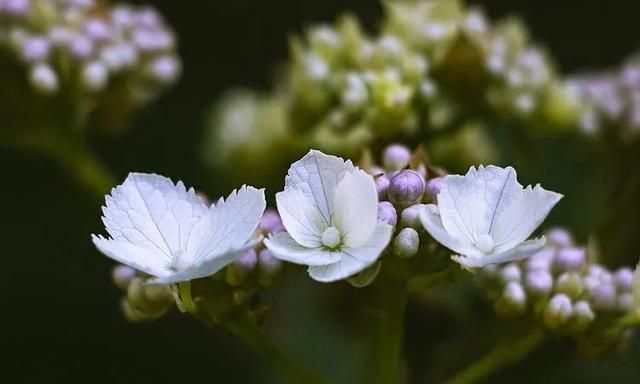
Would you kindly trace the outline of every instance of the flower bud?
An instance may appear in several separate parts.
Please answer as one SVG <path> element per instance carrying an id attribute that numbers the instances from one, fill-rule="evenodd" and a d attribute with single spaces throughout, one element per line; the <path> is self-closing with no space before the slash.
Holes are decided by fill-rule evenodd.
<path id="1" fill-rule="evenodd" d="M 22 16 L 26 15 L 29 11 L 31 7 L 31 0 L 5 0 L 1 3 L 0 11 L 1 11 L 13 16 Z"/>
<path id="2" fill-rule="evenodd" d="M 347 279 L 348 282 L 353 286 L 357 288 L 362 288 L 367 286 L 371 284 L 375 279 L 379 273 L 381 267 L 381 263 L 382 262 L 378 261 L 361 272 Z"/>
<path id="3" fill-rule="evenodd" d="M 269 273 L 273 273 L 280 269 L 282 265 L 282 261 L 273 256 L 272 252 L 265 248 L 258 253 L 258 262 L 261 268 Z"/>
<path id="4" fill-rule="evenodd" d="M 263 233 L 268 234 L 282 231 L 284 228 L 281 218 L 277 211 L 269 208 L 270 209 L 266 209 L 261 218 L 259 228 Z"/>
<path id="5" fill-rule="evenodd" d="M 580 331 L 583 330 L 595 319 L 595 315 L 589 303 L 585 300 L 581 300 L 574 303 L 573 310 L 572 319 L 575 324 L 576 331 Z"/>
<path id="6" fill-rule="evenodd" d="M 45 60 L 48 56 L 50 51 L 50 42 L 46 38 L 39 36 L 27 38 L 22 42 L 22 56 L 25 61 L 30 62 L 37 62 Z"/>
<path id="7" fill-rule="evenodd" d="M 257 256 L 255 249 L 251 249 L 240 257 L 234 262 L 234 266 L 236 266 L 239 270 L 244 271 L 250 271 L 254 269 L 258 261 Z"/>
<path id="8" fill-rule="evenodd" d="M 378 195 L 379 200 L 385 200 L 387 197 L 387 193 L 389 188 L 390 182 L 389 178 L 385 175 L 380 175 L 375 178 L 375 184 Z"/>
<path id="9" fill-rule="evenodd" d="M 390 201 L 401 206 L 406 206 L 420 202 L 424 192 L 425 184 L 423 177 L 418 172 L 411 170 L 403 170 L 396 174 L 391 180 L 388 192 L 388 196 Z"/>
<path id="10" fill-rule="evenodd" d="M 395 226 L 397 223 L 397 215 L 396 210 L 390 202 L 386 201 L 382 201 L 378 203 L 378 211 L 377 215 L 378 219 L 383 221 L 391 225 Z"/>
<path id="11" fill-rule="evenodd" d="M 94 42 L 84 35 L 80 35 L 73 38 L 68 44 L 68 49 L 72 56 L 78 59 L 85 59 L 91 56 L 94 50 Z"/>
<path id="12" fill-rule="evenodd" d="M 398 144 L 391 144 L 384 149 L 383 160 L 383 166 L 389 171 L 397 171 L 403 169 L 408 165 L 411 158 L 411 153 L 408 148 L 402 145 Z"/>
<path id="13" fill-rule="evenodd" d="M 610 283 L 601 283 L 591 290 L 591 301 L 594 308 L 604 310 L 611 309 L 615 307 L 617 298 L 616 293 L 615 286 Z"/>
<path id="14" fill-rule="evenodd" d="M 420 221 L 420 212 L 425 208 L 425 204 L 414 204 L 402 210 L 401 215 L 401 225 L 404 227 L 410 227 L 415 229 L 419 229 L 422 225 Z"/>
<path id="15" fill-rule="evenodd" d="M 526 294 L 521 284 L 511 281 L 504 288 L 499 299 L 496 302 L 494 306 L 498 315 L 507 317 L 521 314 L 526 308 Z"/>
<path id="16" fill-rule="evenodd" d="M 510 282 L 520 282 L 521 278 L 521 271 L 519 267 L 516 263 L 510 263 L 505 266 L 499 271 L 499 275 L 500 279 L 504 284 L 508 284 Z"/>
<path id="17" fill-rule="evenodd" d="M 557 270 L 562 271 L 579 271 L 585 265 L 586 259 L 586 249 L 574 247 L 564 248 L 559 249 L 555 257 L 554 262 L 554 266 Z"/>
<path id="18" fill-rule="evenodd" d="M 629 267 L 624 267 L 616 271 L 614 275 L 614 281 L 618 289 L 624 291 L 631 291 L 633 282 L 633 272 Z"/>
<path id="19" fill-rule="evenodd" d="M 399 257 L 406 258 L 414 256 L 418 251 L 420 242 L 418 233 L 415 229 L 411 228 L 403 228 L 398 234 L 394 240 L 393 245 L 393 251 L 395 255 Z"/>
<path id="20" fill-rule="evenodd" d="M 118 265 L 113 268 L 112 273 L 112 278 L 115 285 L 119 288 L 125 290 L 127 289 L 132 279 L 136 277 L 137 273 L 136 270 L 126 265 Z"/>
<path id="21" fill-rule="evenodd" d="M 36 89 L 41 92 L 46 93 L 52 93 L 57 91 L 59 86 L 58 82 L 58 78 L 56 74 L 51 67 L 45 64 L 38 64 L 33 67 L 30 74 L 30 78 L 31 82 Z"/>
<path id="22" fill-rule="evenodd" d="M 426 182 L 425 191 L 426 195 L 428 196 L 430 200 L 435 202 L 440 191 L 444 183 L 444 177 L 438 177 L 430 179 Z"/>
<path id="23" fill-rule="evenodd" d="M 151 64 L 150 71 L 153 76 L 162 82 L 169 83 L 175 80 L 179 75 L 181 70 L 181 66 L 179 60 L 172 56 L 166 56 L 155 59 Z"/>
<path id="24" fill-rule="evenodd" d="M 521 284 L 514 281 L 510 281 L 505 287 L 503 294 L 503 299 L 515 308 L 524 309 L 526 302 L 526 294 Z"/>
<path id="25" fill-rule="evenodd" d="M 533 294 L 542 295 L 546 294 L 552 290 L 553 286 L 553 279 L 550 273 L 546 270 L 539 270 L 532 270 L 528 271 L 525 277 L 525 285 L 528 291 Z"/>
<path id="26" fill-rule="evenodd" d="M 544 312 L 544 321 L 547 326 L 552 329 L 557 329 L 566 323 L 573 313 L 573 310 L 571 300 L 567 295 L 561 293 L 553 296 L 548 303 Z"/>
<path id="27" fill-rule="evenodd" d="M 568 272 L 570 273 L 564 273 L 559 276 L 556 281 L 555 291 L 559 293 L 563 293 L 569 296 L 569 297 L 576 298 L 582 294 L 584 288 L 582 278 L 576 273 Z"/>
<path id="28" fill-rule="evenodd" d="M 556 251 L 550 248 L 543 248 L 543 249 L 531 256 L 526 262 L 528 270 L 550 270 L 551 265 L 553 261 Z"/>
<path id="29" fill-rule="evenodd" d="M 633 310 L 634 310 L 635 306 L 634 299 L 632 294 L 628 292 L 624 292 L 624 293 L 619 294 L 616 301 L 616 309 L 623 312 L 629 312 Z"/>
<path id="30" fill-rule="evenodd" d="M 547 239 L 548 244 L 553 245 L 559 247 L 569 247 L 573 245 L 573 240 L 570 232 L 563 228 L 558 227 L 548 230 L 545 235 Z"/>
<path id="31" fill-rule="evenodd" d="M 82 81 L 86 88 L 92 91 L 98 91 L 104 88 L 107 82 L 109 72 L 105 65 L 98 61 L 94 61 L 85 65 L 82 74 Z"/>

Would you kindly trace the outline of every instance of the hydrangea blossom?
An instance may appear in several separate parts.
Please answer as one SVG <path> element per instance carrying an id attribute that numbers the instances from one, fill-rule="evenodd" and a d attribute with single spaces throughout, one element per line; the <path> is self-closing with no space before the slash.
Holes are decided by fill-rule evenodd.
<path id="1" fill-rule="evenodd" d="M 290 262 L 309 266 L 309 274 L 313 279 L 323 282 L 337 281 L 359 273 L 375 262 L 390 242 L 394 227 L 377 218 L 378 197 L 373 178 L 348 161 L 313 150 L 291 166 L 285 181 L 285 189 L 276 195 L 277 204 L 286 232 L 273 233 L 265 240 L 265 244 L 275 257 Z"/>
<path id="2" fill-rule="evenodd" d="M 123 184 L 113 189 L 111 195 L 106 195 L 106 205 L 103 209 L 103 222 L 111 238 L 107 239 L 102 236 L 92 235 L 92 239 L 97 248 L 108 257 L 155 277 L 151 282 L 167 284 L 186 281 L 211 275 L 235 260 L 261 240 L 255 233 L 266 204 L 263 190 L 245 186 L 231 193 L 226 201 L 221 198 L 215 205 L 207 206 L 191 187 L 188 191 L 182 182 L 175 184 L 168 178 L 153 174 L 131 173 Z"/>
<path id="3" fill-rule="evenodd" d="M 525 188 L 517 182 L 516 171 L 511 167 L 481 166 L 477 169 L 472 166 L 466 175 L 450 175 L 445 177 L 437 197 L 437 204 L 426 205 L 420 215 L 421 222 L 430 235 L 444 246 L 458 254 L 452 259 L 467 268 L 473 268 L 525 258 L 540 250 L 544 244 L 544 237 L 526 241 L 562 197 L 560 194 L 546 190 L 539 186 Z"/>

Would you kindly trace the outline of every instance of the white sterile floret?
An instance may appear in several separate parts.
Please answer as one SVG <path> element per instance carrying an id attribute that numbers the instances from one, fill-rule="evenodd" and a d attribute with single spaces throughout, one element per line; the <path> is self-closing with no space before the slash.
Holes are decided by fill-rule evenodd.
<path id="1" fill-rule="evenodd" d="M 107 239 L 102 236 L 92 235 L 92 239 L 97 248 L 108 257 L 155 277 L 151 282 L 166 284 L 186 281 L 211 275 L 232 262 L 261 240 L 254 235 L 265 207 L 264 191 L 245 186 L 231 193 L 226 201 L 222 198 L 215 204 L 208 206 L 198 197 L 192 188 L 187 190 L 182 182 L 175 184 L 169 179 L 155 174 L 131 173 L 123 184 L 113 189 L 111 195 L 106 195 L 106 205 L 103 209 L 103 222 L 111 238 Z"/>
<path id="2" fill-rule="evenodd" d="M 265 244 L 275 257 L 290 262 L 309 266 L 308 270 L 311 277 L 317 281 L 326 282 L 341 280 L 359 273 L 374 263 L 388 245 L 392 235 L 393 227 L 377 218 L 377 209 L 378 197 L 373 178 L 348 161 L 313 150 L 291 166 L 285 181 L 285 189 L 276 195 L 277 205 L 286 231 L 271 234 Z"/>
<path id="3" fill-rule="evenodd" d="M 480 166 L 477 170 L 472 166 L 466 175 L 449 175 L 444 178 L 442 188 L 437 197 L 437 205 L 429 204 L 422 210 L 420 217 L 422 224 L 432 237 L 443 245 L 459 255 L 452 258 L 466 268 L 473 268 L 525 258 L 533 254 L 543 247 L 545 241 L 544 237 L 526 241 L 543 221 L 563 195 L 548 191 L 539 186 L 525 188 L 517 182 L 516 172 L 512 167 Z"/>

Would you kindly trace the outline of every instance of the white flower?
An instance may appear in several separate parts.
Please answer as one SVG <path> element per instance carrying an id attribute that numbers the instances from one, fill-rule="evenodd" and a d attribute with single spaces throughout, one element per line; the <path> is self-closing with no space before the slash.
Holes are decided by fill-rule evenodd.
<path id="1" fill-rule="evenodd" d="M 544 237 L 533 240 L 526 241 L 545 218 L 556 203 L 563 197 L 559 194 L 545 190 L 539 186 L 523 188 L 516 180 L 516 172 L 512 167 L 502 168 L 494 166 L 481 167 L 477 170 L 472 166 L 465 176 L 451 175 L 444 177 L 442 188 L 437 197 L 437 205 L 429 204 L 422 210 L 420 217 L 422 224 L 432 237 L 449 249 L 460 255 L 452 258 L 466 268 L 482 267 L 486 265 L 516 260 L 528 257 L 544 246 Z"/>
<path id="2" fill-rule="evenodd" d="M 103 209 L 103 221 L 111 239 L 92 235 L 92 239 L 97 248 L 108 257 L 155 277 L 151 282 L 167 284 L 186 281 L 211 275 L 235 260 L 259 241 L 254 235 L 265 206 L 264 191 L 244 186 L 238 191 L 233 191 L 225 202 L 222 198 L 215 205 L 207 206 L 192 189 L 187 190 L 181 181 L 174 185 L 170 179 L 154 174 L 131 173 L 123 184 L 113 189 L 111 195 L 106 195 L 106 205 Z"/>
<path id="3" fill-rule="evenodd" d="M 285 190 L 276 195 L 277 204 L 286 232 L 273 233 L 264 243 L 276 258 L 309 266 L 309 274 L 313 279 L 323 282 L 330 282 L 346 278 L 361 272 L 376 261 L 390 241 L 393 227 L 386 223 L 377 219 L 377 207 L 378 199 L 374 181 L 372 177 L 343 159 L 312 150 L 300 160 L 291 165 L 285 183 Z"/>

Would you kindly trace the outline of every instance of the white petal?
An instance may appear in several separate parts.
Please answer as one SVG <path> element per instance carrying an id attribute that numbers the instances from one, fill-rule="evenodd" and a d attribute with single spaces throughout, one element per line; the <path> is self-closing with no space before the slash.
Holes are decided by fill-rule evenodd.
<path id="1" fill-rule="evenodd" d="M 325 227 L 329 226 L 334 211 L 333 207 L 335 199 L 334 196 L 339 182 L 344 176 L 345 172 L 355 169 L 350 161 L 345 161 L 341 158 L 333 156 L 327 155 L 319 151 L 312 150 L 301 159 L 291 165 L 285 180 L 285 189 L 292 188 L 300 189 L 314 205 L 318 208 L 325 223 Z"/>
<path id="2" fill-rule="evenodd" d="M 283 225 L 289 234 L 301 245 L 305 247 L 314 248 L 321 245 L 321 236 L 324 229 L 326 229 L 326 224 L 319 210 L 313 201 L 308 198 L 302 191 L 298 189 L 291 188 L 276 194 L 276 200 L 278 209 Z"/>
<path id="3" fill-rule="evenodd" d="M 310 266 L 308 270 L 310 275 L 314 280 L 322 282 L 331 282 L 344 279 L 354 275 L 362 271 L 374 263 L 375 263 L 389 243 L 393 232 L 393 227 L 386 223 L 380 221 L 377 222 L 375 231 L 369 242 L 362 246 L 355 248 L 346 248 L 342 249 L 340 260 L 334 263 L 328 265 Z"/>
<path id="4" fill-rule="evenodd" d="M 263 238 L 259 237 L 251 240 L 238 250 L 233 251 L 207 259 L 198 264 L 193 265 L 183 271 L 178 272 L 164 277 L 159 277 L 147 282 L 150 284 L 170 284 L 211 276 L 237 259 L 247 252 L 250 249 L 255 247 Z"/>
<path id="5" fill-rule="evenodd" d="M 310 248 L 302 246 L 286 232 L 277 232 L 270 235 L 264 242 L 265 245 L 272 253 L 278 259 L 298 264 L 307 265 L 324 265 L 333 263 L 340 260 L 340 253 L 330 251 L 323 247 Z"/>
<path id="6" fill-rule="evenodd" d="M 465 237 L 455 238 L 447 232 L 442 223 L 437 206 L 428 203 L 420 212 L 420 219 L 423 226 L 434 239 L 447 248 L 459 254 L 474 257 L 479 257 L 484 255 L 476 249 Z"/>
<path id="7" fill-rule="evenodd" d="M 106 239 L 101 236 L 92 235 L 92 240 L 95 246 L 105 255 L 123 264 L 125 264 L 135 269 L 153 276 L 166 276 L 170 274 L 171 263 L 160 255 L 158 251 L 142 246 L 133 244 L 129 242 L 125 241 Z"/>
<path id="8" fill-rule="evenodd" d="M 537 239 L 531 240 L 521 243 L 517 246 L 505 252 L 491 254 L 479 257 L 457 256 L 453 256 L 452 259 L 467 268 L 481 268 L 490 264 L 499 264 L 524 259 L 540 251 L 544 246 L 546 238 L 542 237 Z"/>
<path id="9" fill-rule="evenodd" d="M 340 229 L 343 237 L 343 244 L 347 247 L 358 247 L 369 241 L 376 227 L 377 219 L 377 209 L 378 197 L 373 178 L 361 170 L 357 169 L 346 173 L 342 180 L 338 184 L 335 199 L 334 213 L 332 226 L 333 225 Z"/>
<path id="10" fill-rule="evenodd" d="M 539 227 L 551 210 L 559 201 L 563 196 L 557 193 L 545 190 L 537 184 L 534 188 L 529 187 L 504 198 L 502 203 L 499 209 L 496 213 L 494 222 L 491 231 L 491 235 L 496 245 L 495 252 L 502 252 L 510 249 L 529 238 L 534 231 Z"/>
<path id="11" fill-rule="evenodd" d="M 174 252 L 185 250 L 188 237 L 191 231 L 207 211 L 207 207 L 195 193 L 193 189 L 187 191 L 181 181 L 174 185 L 170 179 L 154 174 L 131 173 L 123 184 L 113 189 L 111 195 L 106 195 L 106 205 L 103 209 L 104 216 L 103 221 L 109 234 L 114 239 L 144 247 L 156 253 L 167 261 L 171 261 Z"/>
<path id="12" fill-rule="evenodd" d="M 237 191 L 233 191 L 226 200 L 220 199 L 216 205 L 211 207 L 209 214 L 204 218 L 193 233 L 189 240 L 187 256 L 186 265 L 200 265 L 221 255 L 232 253 L 241 249 L 251 240 L 259 224 L 260 219 L 266 207 L 264 191 L 248 186 L 244 186 Z"/>

